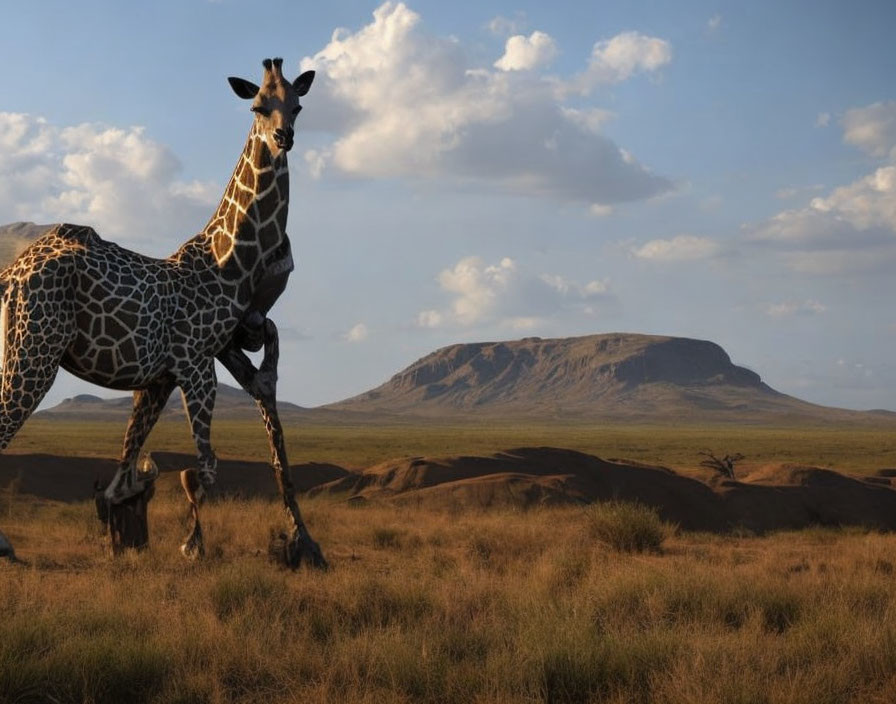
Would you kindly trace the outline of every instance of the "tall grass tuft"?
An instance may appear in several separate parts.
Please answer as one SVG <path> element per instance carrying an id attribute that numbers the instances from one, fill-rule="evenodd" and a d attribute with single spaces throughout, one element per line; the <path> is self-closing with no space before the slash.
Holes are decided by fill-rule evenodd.
<path id="1" fill-rule="evenodd" d="M 225 619 L 250 606 L 269 604 L 273 596 L 282 590 L 282 579 L 263 568 L 242 566 L 236 566 L 226 570 L 212 585 L 210 596 L 216 613 L 219 618 Z"/>
<path id="2" fill-rule="evenodd" d="M 661 521 L 656 509 L 635 502 L 611 501 L 594 503 L 587 510 L 588 529 L 591 536 L 615 550 L 622 552 L 660 552 L 664 541 L 673 532 L 673 528 Z"/>

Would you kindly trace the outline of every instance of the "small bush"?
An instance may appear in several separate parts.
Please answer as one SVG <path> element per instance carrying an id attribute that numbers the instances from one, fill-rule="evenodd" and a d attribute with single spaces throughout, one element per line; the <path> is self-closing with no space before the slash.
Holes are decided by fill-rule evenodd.
<path id="1" fill-rule="evenodd" d="M 474 536 L 470 541 L 467 547 L 468 554 L 474 564 L 478 567 L 485 568 L 491 563 L 494 547 L 491 540 L 484 536 Z"/>
<path id="2" fill-rule="evenodd" d="M 391 528 L 375 528 L 373 531 L 373 543 L 375 548 L 380 549 L 397 548 L 401 547 L 401 531 Z"/>
<path id="3" fill-rule="evenodd" d="M 592 504 L 587 513 L 589 530 L 593 537 L 617 551 L 626 552 L 660 552 L 662 544 L 670 532 L 670 527 L 661 521 L 656 509 L 637 503 L 617 501 Z"/>

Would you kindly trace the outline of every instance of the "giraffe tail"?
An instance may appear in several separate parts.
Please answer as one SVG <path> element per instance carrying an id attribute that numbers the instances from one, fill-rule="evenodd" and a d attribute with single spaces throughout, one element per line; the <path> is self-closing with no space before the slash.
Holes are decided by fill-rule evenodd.
<path id="1" fill-rule="evenodd" d="M 11 301 L 11 296 L 9 294 L 12 288 L 12 282 L 4 278 L 0 277 L 0 393 L 2 393 L 2 385 L 5 366 L 8 329 L 9 309 Z"/>

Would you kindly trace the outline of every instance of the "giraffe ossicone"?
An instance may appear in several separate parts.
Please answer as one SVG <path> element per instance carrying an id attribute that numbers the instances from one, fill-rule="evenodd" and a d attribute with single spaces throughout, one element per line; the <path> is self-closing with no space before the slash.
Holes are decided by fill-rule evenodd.
<path id="1" fill-rule="evenodd" d="M 136 469 L 141 448 L 175 387 L 179 387 L 198 453 L 197 477 L 206 490 L 214 481 L 217 462 L 210 443 L 210 428 L 217 384 L 214 361 L 219 359 L 258 403 L 270 438 L 275 476 L 293 526 L 294 549 L 314 564 L 326 565 L 318 547 L 308 535 L 296 503 L 275 403 L 277 330 L 266 314 L 285 288 L 293 262 L 286 230 L 289 195 L 288 152 L 294 143 L 294 123 L 315 73 L 307 70 L 291 82 L 284 77 L 280 58 L 265 60 L 261 85 L 234 76 L 227 80 L 238 97 L 252 101 L 253 122 L 243 150 L 219 204 L 204 228 L 166 259 L 153 259 L 104 240 L 89 226 L 59 224 L 34 243 L 0 274 L 0 451 L 4 450 L 48 391 L 60 367 L 85 380 L 111 389 L 134 390 L 134 403 L 117 472 L 104 494 L 109 503 L 117 504 L 143 491 L 154 478 Z M 188 492 L 194 511 L 194 530 L 183 550 L 189 555 L 201 554 L 202 535 L 198 519 L 198 492 Z M 242 350 L 258 351 L 263 345 L 267 355 L 257 370 Z"/>

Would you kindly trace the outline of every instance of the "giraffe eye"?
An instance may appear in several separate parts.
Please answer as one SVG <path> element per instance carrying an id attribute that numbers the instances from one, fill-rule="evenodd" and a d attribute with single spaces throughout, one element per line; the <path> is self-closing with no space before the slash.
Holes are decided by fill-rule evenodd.
<path id="1" fill-rule="evenodd" d="M 253 106 L 250 111 L 252 111 L 266 117 L 271 115 L 271 111 L 263 106 L 257 105 L 259 106 Z"/>

